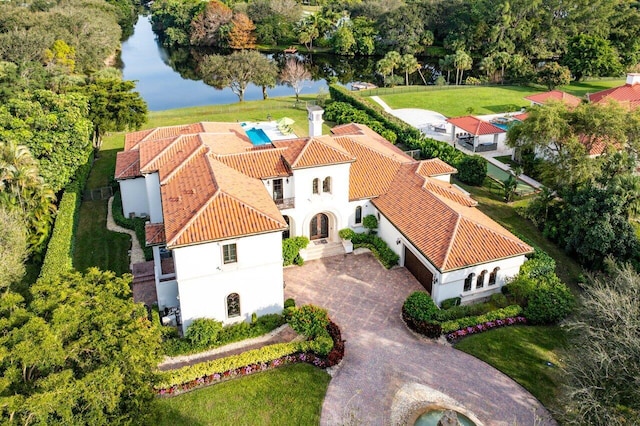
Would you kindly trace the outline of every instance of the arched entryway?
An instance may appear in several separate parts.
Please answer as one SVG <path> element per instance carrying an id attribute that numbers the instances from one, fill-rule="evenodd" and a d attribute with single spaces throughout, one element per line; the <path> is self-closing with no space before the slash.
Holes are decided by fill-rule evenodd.
<path id="1" fill-rule="evenodd" d="M 319 213 L 311 218 L 310 225 L 310 229 L 309 236 L 310 240 L 315 240 L 319 239 L 328 238 L 329 234 L 329 219 L 327 215 L 323 213 Z"/>

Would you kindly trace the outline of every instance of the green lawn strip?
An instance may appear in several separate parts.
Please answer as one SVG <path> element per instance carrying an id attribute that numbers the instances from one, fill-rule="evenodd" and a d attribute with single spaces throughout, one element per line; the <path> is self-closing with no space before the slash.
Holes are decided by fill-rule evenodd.
<path id="1" fill-rule="evenodd" d="M 579 294 L 581 291 L 577 283 L 582 271 L 581 267 L 561 249 L 544 237 L 536 227 L 528 220 L 519 215 L 515 210 L 516 207 L 523 207 L 528 203 L 525 198 L 510 204 L 504 203 L 501 190 L 488 188 L 487 186 L 477 187 L 468 186 L 457 181 L 455 182 L 469 192 L 478 203 L 478 209 L 499 223 L 510 231 L 529 240 L 547 253 L 556 260 L 556 272 L 559 278 L 571 289 L 574 294 Z"/>
<path id="2" fill-rule="evenodd" d="M 154 418 L 151 423 L 157 425 L 258 425 L 291 424 L 308 425 L 319 424 L 321 408 L 330 377 L 325 371 L 307 364 L 295 364 L 218 384 L 171 398 L 159 398 L 154 401 Z"/>
<path id="3" fill-rule="evenodd" d="M 455 348 L 472 355 L 489 364 L 509 376 L 530 392 L 548 408 L 553 409 L 557 407 L 558 389 L 562 379 L 560 367 L 562 363 L 559 357 L 559 351 L 565 344 L 565 332 L 558 326 L 511 326 L 492 330 L 466 337 L 455 344 Z M 549 366 L 546 362 L 551 362 L 554 366 Z"/>
<path id="4" fill-rule="evenodd" d="M 402 93 L 403 87 L 388 89 L 390 93 L 385 93 L 383 89 L 377 89 L 371 93 L 383 93 L 379 95 L 392 109 L 407 108 L 418 108 L 436 111 L 448 117 L 454 117 L 468 114 L 471 107 L 471 114 L 478 115 L 518 111 L 521 107 L 530 106 L 530 102 L 523 98 L 532 94 L 547 91 L 545 87 L 531 85 L 533 86 L 508 86 L 448 87 L 416 91 L 416 88 L 406 88 L 412 92 Z M 567 86 L 563 86 L 558 89 L 582 98 L 586 94 L 595 92 L 624 84 L 624 79 L 607 79 L 605 80 L 593 80 L 582 82 L 575 82 Z M 397 91 L 401 93 L 392 92 Z"/>
<path id="5" fill-rule="evenodd" d="M 107 199 L 97 201 L 83 201 L 80 208 L 80 215 L 76 237 L 73 264 L 76 270 L 82 271 L 92 266 L 96 266 L 103 270 L 110 270 L 119 275 L 129 272 L 129 264 L 128 251 L 131 246 L 131 239 L 129 235 L 110 231 L 106 229 Z"/>
<path id="6" fill-rule="evenodd" d="M 518 163 L 513 160 L 512 159 L 510 155 L 507 155 L 503 156 L 499 156 L 493 157 L 500 162 L 513 168 L 514 167 L 519 165 Z"/>

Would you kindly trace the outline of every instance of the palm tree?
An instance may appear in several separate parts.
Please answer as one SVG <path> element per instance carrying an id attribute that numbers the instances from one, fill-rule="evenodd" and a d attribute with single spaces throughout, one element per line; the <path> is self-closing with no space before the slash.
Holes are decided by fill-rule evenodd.
<path id="1" fill-rule="evenodd" d="M 471 69 L 473 61 L 471 57 L 465 52 L 461 50 L 457 50 L 455 54 L 453 60 L 453 64 L 456 69 L 456 85 L 462 84 L 463 79 L 463 74 L 465 70 Z"/>
<path id="2" fill-rule="evenodd" d="M 26 146 L 18 145 L 10 142 L 0 143 L 0 205 L 9 211 L 17 211 L 25 221 L 29 234 L 27 242 L 31 253 L 38 252 L 43 248 L 49 234 L 55 211 L 55 195 L 39 174 L 37 161 L 31 155 L 30 151 Z"/>
<path id="3" fill-rule="evenodd" d="M 506 67 L 509 63 L 511 56 L 508 52 L 498 52 L 492 55 L 495 65 L 501 69 L 501 82 L 504 82 L 504 78 L 505 70 Z"/>
<path id="4" fill-rule="evenodd" d="M 409 86 L 409 80 L 408 82 L 409 75 L 414 73 L 419 67 L 418 61 L 413 55 L 409 54 L 404 54 L 401 58 L 399 62 L 399 68 L 405 72 L 405 85 Z"/>
<path id="5" fill-rule="evenodd" d="M 451 72 L 454 68 L 453 63 L 454 55 L 446 55 L 444 58 L 439 60 L 439 64 L 442 71 L 446 71 L 447 73 L 447 84 L 451 83 L 450 82 L 450 74 Z"/>
<path id="6" fill-rule="evenodd" d="M 492 82 L 494 75 L 496 71 L 496 65 L 493 57 L 491 56 L 487 56 L 482 59 L 479 65 L 480 70 L 484 71 L 488 80 Z"/>

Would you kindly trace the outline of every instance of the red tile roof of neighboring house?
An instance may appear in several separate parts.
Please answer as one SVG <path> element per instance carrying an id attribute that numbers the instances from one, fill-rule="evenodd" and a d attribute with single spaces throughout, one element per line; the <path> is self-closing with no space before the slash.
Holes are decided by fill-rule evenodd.
<path id="1" fill-rule="evenodd" d="M 473 116 L 461 116 L 463 117 L 449 118 L 446 121 L 463 130 L 475 136 L 487 135 L 503 133 L 506 131 L 488 122 L 479 119 Z"/>
<path id="2" fill-rule="evenodd" d="M 516 120 L 523 121 L 527 119 L 528 115 L 528 113 L 526 112 L 524 113 L 514 114 L 512 117 L 516 119 Z"/>
<path id="3" fill-rule="evenodd" d="M 451 166 L 438 158 L 429 159 L 421 161 L 420 165 L 418 169 L 418 173 L 422 176 L 427 177 L 443 175 L 448 175 L 457 173 L 457 169 Z"/>
<path id="4" fill-rule="evenodd" d="M 543 105 L 551 101 L 559 101 L 563 102 L 572 107 L 578 106 L 582 101 L 582 99 L 573 95 L 558 90 L 554 90 L 550 91 L 531 95 L 524 98 L 534 103 Z"/>
<path id="5" fill-rule="evenodd" d="M 610 101 L 616 101 L 630 109 L 635 110 L 640 104 L 640 84 L 625 84 L 625 85 L 605 90 L 587 95 L 589 102 L 596 103 L 606 103 Z"/>
<path id="6" fill-rule="evenodd" d="M 609 147 L 613 147 L 620 150 L 620 144 L 616 142 L 605 136 L 593 136 L 581 135 L 579 138 L 580 143 L 582 143 L 585 147 L 589 156 L 598 156 L 604 153 Z"/>
<path id="7" fill-rule="evenodd" d="M 522 255 L 530 253 L 532 249 L 477 209 L 460 204 L 448 197 L 439 195 L 425 184 L 425 178 L 416 174 L 418 163 L 402 165 L 391 185 L 394 189 L 372 200 L 373 203 L 420 252 L 436 267 L 441 271 L 449 271 L 494 260 Z"/>

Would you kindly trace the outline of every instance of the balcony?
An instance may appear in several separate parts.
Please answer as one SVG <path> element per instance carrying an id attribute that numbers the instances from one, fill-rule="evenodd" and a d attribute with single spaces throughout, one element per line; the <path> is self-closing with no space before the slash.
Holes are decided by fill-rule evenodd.
<path id="1" fill-rule="evenodd" d="M 293 197 L 291 198 L 278 198 L 274 199 L 274 201 L 277 207 L 281 210 L 294 208 L 295 206 L 295 198 Z"/>

